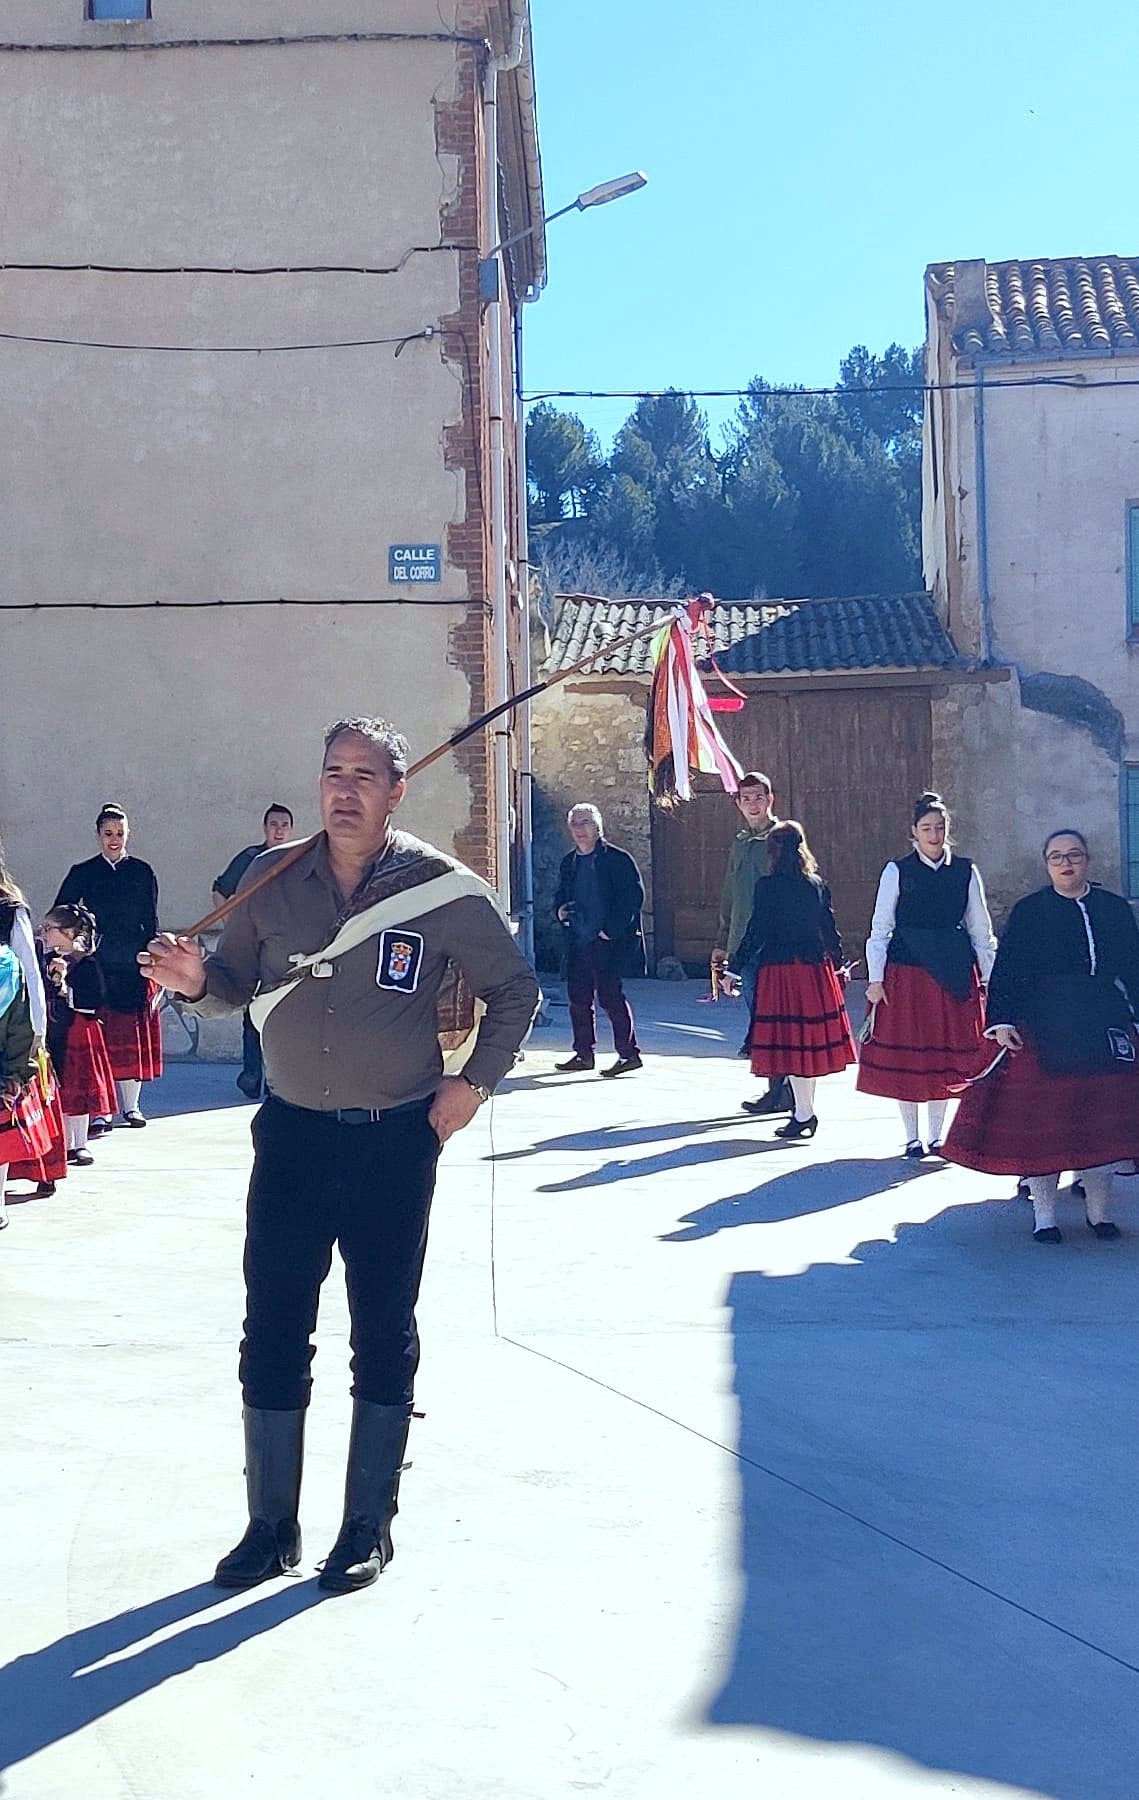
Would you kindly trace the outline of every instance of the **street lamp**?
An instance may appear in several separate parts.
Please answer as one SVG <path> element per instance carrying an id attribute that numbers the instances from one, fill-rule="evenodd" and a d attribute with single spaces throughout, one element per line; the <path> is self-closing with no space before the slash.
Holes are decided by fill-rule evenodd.
<path id="1" fill-rule="evenodd" d="M 502 252 L 572 211 L 583 211 L 607 204 L 637 191 L 647 185 L 647 177 L 642 171 L 632 171 L 624 175 L 608 180 L 580 194 L 571 202 L 523 230 L 510 236 L 496 245 L 481 259 L 479 267 L 479 284 L 480 298 L 485 301 L 497 301 L 500 297 L 498 258 Z"/>
<path id="2" fill-rule="evenodd" d="M 494 657 L 492 700 L 496 707 L 509 699 L 509 643 L 507 590 L 506 467 L 501 290 L 501 253 L 571 211 L 586 211 L 634 193 L 646 185 L 648 177 L 639 170 L 608 180 L 578 195 L 572 202 L 497 244 L 479 260 L 479 297 L 486 305 L 488 368 L 487 394 L 490 434 L 489 453 Z M 523 691 L 531 685 L 527 486 L 521 396 L 521 316 L 515 319 L 516 526 L 521 624 L 520 669 Z M 522 853 L 521 930 L 525 952 L 533 959 L 532 777 L 529 702 L 519 708 L 519 756 L 521 783 L 519 837 Z M 495 857 L 498 890 L 504 905 L 509 906 L 510 829 L 509 724 L 503 717 L 494 728 L 493 771 L 495 802 Z M 487 141 L 485 215 L 492 222 L 498 218 L 497 147 L 497 106 L 489 78 L 484 99 L 485 136 Z"/>

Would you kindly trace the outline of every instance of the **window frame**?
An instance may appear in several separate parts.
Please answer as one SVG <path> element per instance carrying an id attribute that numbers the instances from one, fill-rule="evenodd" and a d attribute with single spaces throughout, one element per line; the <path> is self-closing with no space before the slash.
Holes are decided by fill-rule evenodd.
<path id="1" fill-rule="evenodd" d="M 1124 545 L 1124 561 L 1128 631 L 1130 641 L 1139 641 L 1139 499 L 1130 499 L 1125 502 Z"/>
<path id="2" fill-rule="evenodd" d="M 1122 764 L 1122 838 L 1121 873 L 1125 895 L 1133 903 L 1139 902 L 1139 763 L 1131 762 Z"/>
<path id="3" fill-rule="evenodd" d="M 86 22 L 101 24 L 137 24 L 151 21 L 153 14 L 153 0 L 142 0 L 145 9 L 143 13 L 130 15 L 100 14 L 96 13 L 96 6 L 102 4 L 114 4 L 116 0 L 86 0 L 85 7 Z"/>

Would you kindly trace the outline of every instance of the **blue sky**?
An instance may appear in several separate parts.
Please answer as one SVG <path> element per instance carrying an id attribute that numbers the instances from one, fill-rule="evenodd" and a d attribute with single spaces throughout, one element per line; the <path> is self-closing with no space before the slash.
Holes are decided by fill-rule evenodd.
<path id="1" fill-rule="evenodd" d="M 929 261 L 1139 253 L 1135 123 L 1139 108 L 1139 6 L 1108 0 L 1089 10 L 1051 0 L 1000 7 L 964 0 L 949 9 L 890 0 L 798 0 L 760 6 L 739 0 L 533 0 L 539 116 L 548 211 L 604 178 L 641 166 L 650 187 L 610 207 L 557 221 L 549 230 L 549 288 L 527 315 L 526 388 L 742 387 L 757 372 L 774 382 L 829 383 L 850 345 L 916 344 L 924 333 L 922 275 Z M 608 441 L 633 403 L 567 401 Z"/>

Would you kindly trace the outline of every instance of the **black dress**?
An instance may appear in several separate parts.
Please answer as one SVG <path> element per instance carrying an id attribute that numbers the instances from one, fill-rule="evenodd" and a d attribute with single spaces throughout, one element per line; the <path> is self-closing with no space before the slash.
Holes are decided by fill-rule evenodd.
<path id="1" fill-rule="evenodd" d="M 754 1075 L 793 1075 L 811 1078 L 839 1071 L 856 1059 L 837 968 L 842 954 L 828 887 L 816 876 L 770 874 L 757 883 L 753 914 L 738 954 L 741 966 L 758 966 L 748 1047 Z"/>
<path id="2" fill-rule="evenodd" d="M 946 1159 L 986 1172 L 1019 1175 L 1090 1169 L 1139 1156 L 1139 1043 L 1132 1014 L 1139 1001 L 1139 927 L 1125 899 L 1094 885 L 1079 899 L 1058 895 L 1050 885 L 1021 899 L 1011 912 L 990 978 L 988 1015 L 992 1026 L 1011 1025 L 1021 1034 L 1025 1048 L 1007 1054 L 993 1072 L 967 1090 L 944 1146 Z"/>
<path id="3" fill-rule="evenodd" d="M 162 1073 L 161 1035 L 153 1002 L 156 992 L 140 971 L 136 957 L 158 930 L 158 885 L 154 872 L 147 863 L 127 854 L 116 865 L 99 855 L 71 867 L 59 890 L 55 904 L 83 902 L 95 916 L 98 935 L 96 961 L 106 986 L 106 1003 L 101 1012 L 111 1064 L 118 1080 L 150 1080 Z"/>

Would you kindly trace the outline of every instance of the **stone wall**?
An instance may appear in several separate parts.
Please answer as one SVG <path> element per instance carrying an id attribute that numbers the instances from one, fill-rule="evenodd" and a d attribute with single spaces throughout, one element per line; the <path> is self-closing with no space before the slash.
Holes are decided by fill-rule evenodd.
<path id="1" fill-rule="evenodd" d="M 993 917 L 999 929 L 1015 899 L 1046 881 L 1040 848 L 1046 833 L 1068 824 L 1087 835 L 1093 855 L 1092 877 L 1120 890 L 1119 772 L 1116 760 L 1086 729 L 1023 705 L 1017 677 L 1005 684 L 953 686 L 933 707 L 933 777 L 955 816 L 955 837 L 963 853 L 975 860 L 984 876 Z"/>
<path id="2" fill-rule="evenodd" d="M 647 686 L 633 697 L 585 690 L 571 682 L 542 695 L 533 706 L 535 935 L 538 968 L 553 969 L 559 962 L 561 933 L 553 921 L 553 902 L 560 859 L 572 846 L 564 820 L 571 804 L 586 801 L 596 804 L 604 816 L 606 837 L 635 858 L 646 886 L 645 933 L 650 972 L 653 966 L 651 892 L 651 822 L 642 737 Z"/>

